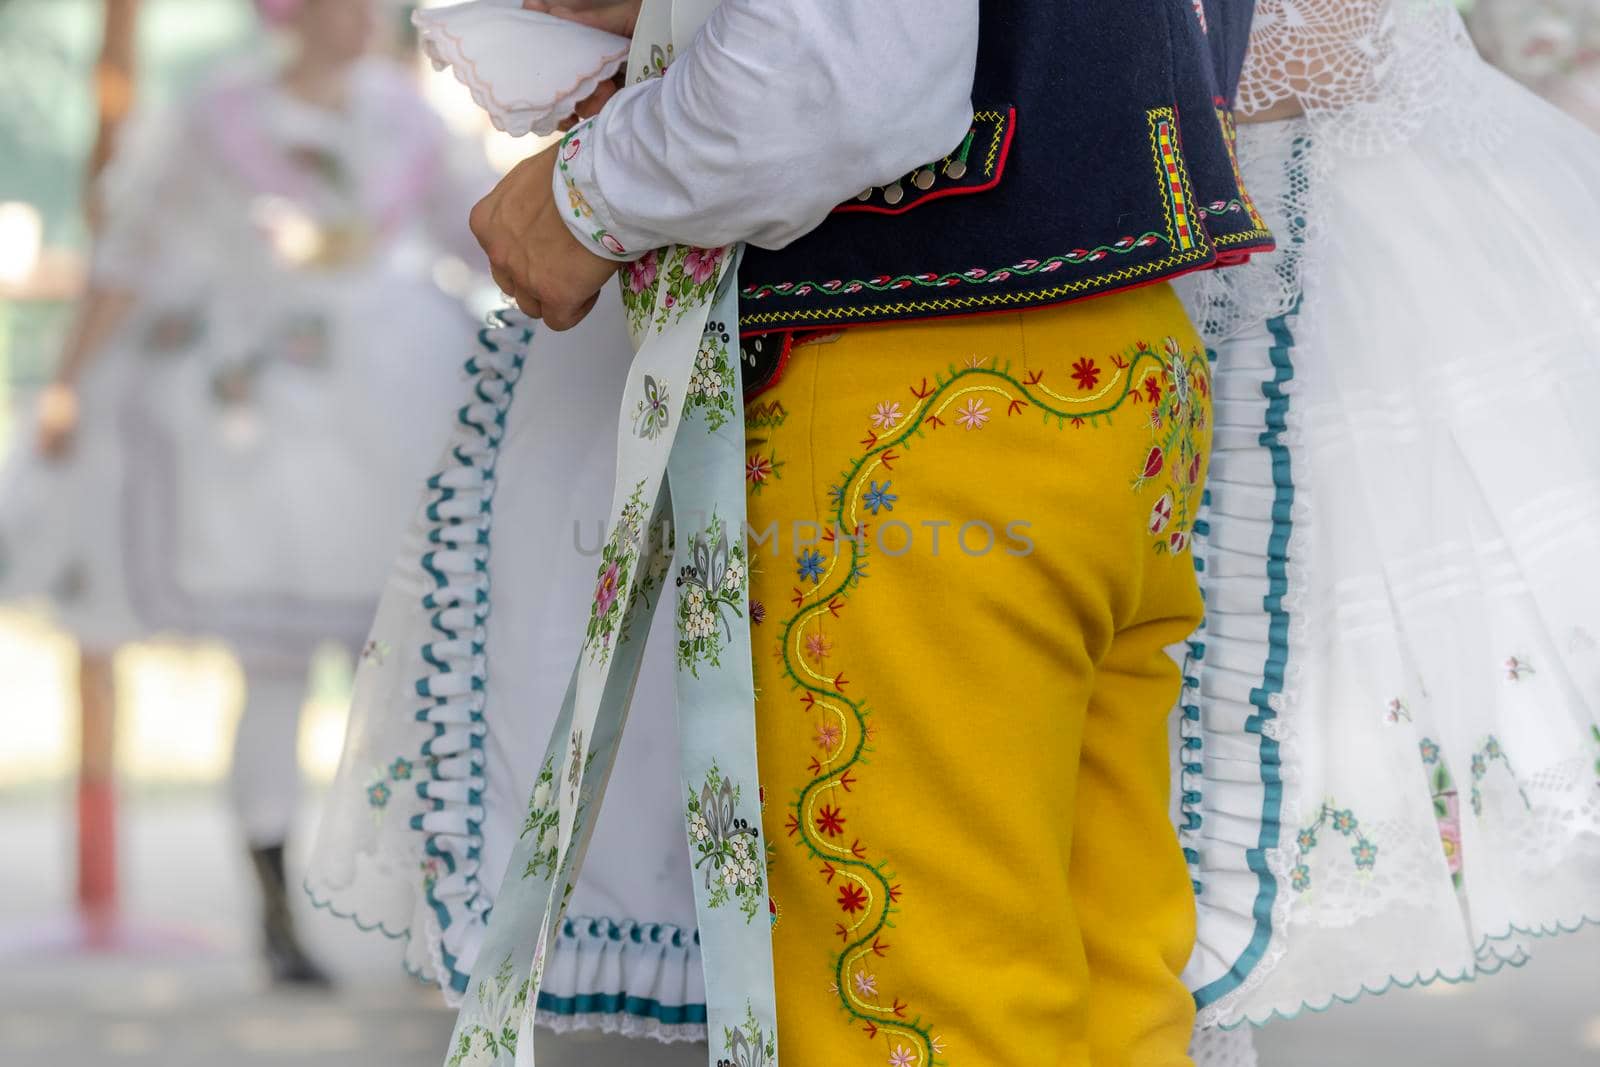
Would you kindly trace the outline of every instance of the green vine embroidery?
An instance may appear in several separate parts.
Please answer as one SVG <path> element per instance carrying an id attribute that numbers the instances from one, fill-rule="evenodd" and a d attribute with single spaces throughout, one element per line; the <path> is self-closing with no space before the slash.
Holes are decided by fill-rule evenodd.
<path id="1" fill-rule="evenodd" d="M 853 294 L 865 291 L 883 293 L 915 288 L 949 288 L 961 285 L 1001 284 L 1013 278 L 1052 273 L 1064 267 L 1099 261 L 1110 255 L 1128 255 L 1155 245 L 1168 243 L 1165 235 L 1152 231 L 1138 236 L 1126 236 L 1112 243 L 1091 249 L 1076 250 L 1044 260 L 1026 259 L 1009 267 L 990 270 L 977 267 L 960 272 L 905 274 L 895 276 L 881 275 L 868 279 L 786 282 L 768 285 L 746 287 L 740 295 L 753 300 L 760 300 L 776 296 L 804 297 L 816 292 L 828 294 Z"/>
<path id="2" fill-rule="evenodd" d="M 689 409 L 703 411 L 710 432 L 718 431 L 735 416 L 734 403 L 736 384 L 734 380 L 735 366 L 729 355 L 732 337 L 724 323 L 710 322 L 707 327 L 696 360 L 695 369 L 688 383 L 686 401 Z"/>
<path id="3" fill-rule="evenodd" d="M 542 767 L 532 793 L 529 811 L 521 834 L 521 838 L 535 842 L 536 852 L 525 868 L 524 877 L 545 877 L 553 879 L 557 869 L 559 857 L 559 810 L 555 803 L 555 777 L 553 757 Z"/>
<path id="4" fill-rule="evenodd" d="M 660 251 L 652 250 L 633 262 L 624 265 L 619 276 L 622 300 L 630 332 L 637 338 L 649 323 L 654 304 L 656 285 L 660 272 Z"/>
<path id="5" fill-rule="evenodd" d="M 726 249 L 705 249 L 682 246 L 674 246 L 667 250 L 663 286 L 655 305 L 655 324 L 663 328 L 679 321 L 691 310 L 706 303 L 715 294 Z"/>
<path id="6" fill-rule="evenodd" d="M 696 853 L 695 870 L 704 870 L 709 909 L 717 909 L 736 899 L 747 922 L 752 920 L 766 903 L 763 883 L 759 827 L 736 815 L 743 790 L 724 777 L 714 763 L 699 794 L 689 793 L 686 812 L 691 843 Z"/>
<path id="7" fill-rule="evenodd" d="M 689 563 L 682 568 L 677 579 L 678 595 L 678 665 L 698 677 L 699 665 L 719 666 L 725 640 L 731 640 L 733 632 L 727 613 L 741 619 L 747 598 L 746 588 L 747 574 L 745 547 L 736 539 L 730 542 L 727 525 L 714 517 L 706 532 L 696 534 L 689 546 Z"/>
<path id="8" fill-rule="evenodd" d="M 477 992 L 479 1022 L 466 1026 L 459 1035 L 455 1049 L 447 1062 L 447 1067 L 491 1067 L 503 1058 L 515 1059 L 520 1019 L 527 1005 L 530 982 L 515 983 L 511 959 L 508 955 L 494 978 L 481 982 Z"/>
<path id="9" fill-rule="evenodd" d="M 1371 871 L 1376 865 L 1378 846 L 1361 834 L 1357 817 L 1348 809 L 1339 809 L 1326 802 L 1322 805 L 1317 819 L 1300 831 L 1297 837 L 1299 861 L 1291 872 L 1291 884 L 1297 892 L 1307 892 L 1311 886 L 1311 875 L 1307 860 L 1319 845 L 1321 831 L 1326 827 L 1353 841 L 1350 851 L 1357 871 Z"/>
<path id="10" fill-rule="evenodd" d="M 681 320 L 686 313 L 711 299 L 716 290 L 726 249 L 703 249 L 684 246 L 673 246 L 666 249 L 654 250 L 623 266 L 620 275 L 621 295 L 630 330 L 636 338 L 650 325 L 665 328 Z M 569 182 L 570 194 L 580 218 L 588 209 L 575 185 Z M 594 239 L 609 250 L 609 234 L 600 231 Z M 725 351 L 720 358 L 729 363 Z M 722 344 L 731 345 L 731 336 Z M 731 386 L 727 393 L 731 403 Z"/>
<path id="11" fill-rule="evenodd" d="M 809 778 L 797 791 L 785 819 L 786 834 L 815 861 L 842 916 L 836 932 L 844 943 L 833 958 L 833 989 L 840 1007 L 870 1039 L 885 1036 L 896 1067 L 938 1064 L 945 1048 L 932 1026 L 895 995 L 868 1005 L 857 998 L 878 996 L 876 980 L 853 961 L 890 952 L 884 933 L 891 928 L 905 892 L 888 860 L 871 856 L 868 843 L 845 835 L 848 816 L 844 799 L 871 752 L 870 712 L 861 698 L 846 691 L 850 680 L 831 665 L 825 673 L 802 660 L 802 647 L 820 660 L 825 648 L 805 641 L 807 626 L 848 609 L 850 591 L 868 579 L 871 538 L 842 536 L 834 541 L 839 558 L 833 567 L 819 549 L 809 549 L 796 556 L 796 611 L 783 620 L 779 645 L 784 672 L 807 712 L 825 706 L 837 719 L 818 732 L 823 753 L 810 761 Z M 899 498 L 889 476 L 917 443 L 937 433 L 980 433 L 1019 417 L 1070 431 L 1106 425 L 1117 416 L 1139 417 L 1156 408 L 1169 391 L 1177 391 L 1172 361 L 1142 342 L 1119 354 L 1108 369 L 1087 356 L 1068 375 L 1077 382 L 1070 393 L 1057 392 L 1039 370 L 1019 376 L 1009 367 L 978 358 L 910 386 L 910 398 L 899 411 L 887 410 L 869 431 L 864 450 L 830 487 L 830 524 L 834 530 L 858 529 L 860 506 L 874 513 L 892 509 Z M 1187 360 L 1186 418 L 1192 412 L 1197 430 L 1203 426 L 1205 406 L 1192 399 L 1208 395 L 1208 366 L 1196 351 Z M 981 385 L 994 400 L 960 406 Z M 1164 540 L 1179 529 L 1170 516 L 1157 534 Z M 1182 466 L 1163 455 L 1163 469 L 1176 472 Z M 1174 492 L 1199 491 L 1184 482 Z M 781 408 L 763 415 L 782 418 Z M 1146 484 L 1162 471 L 1145 474 Z M 1170 402 L 1159 405 L 1170 416 Z"/>
<path id="12" fill-rule="evenodd" d="M 725 1057 L 718 1060 L 717 1067 L 775 1067 L 777 1060 L 776 1037 L 766 1035 L 755 1018 L 753 1008 L 747 1005 L 747 1020 L 741 1027 L 724 1027 L 724 1047 Z"/>
<path id="13" fill-rule="evenodd" d="M 619 257 L 628 255 L 628 250 L 602 225 L 570 172 L 571 163 L 583 149 L 584 139 L 592 119 L 573 129 L 562 142 L 557 158 L 557 165 L 568 196 L 569 208 L 572 214 L 589 232 L 590 242 Z"/>

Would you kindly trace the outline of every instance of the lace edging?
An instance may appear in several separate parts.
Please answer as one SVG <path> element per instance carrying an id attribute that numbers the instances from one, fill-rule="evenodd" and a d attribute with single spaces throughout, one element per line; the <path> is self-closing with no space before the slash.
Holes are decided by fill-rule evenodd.
<path id="1" fill-rule="evenodd" d="M 603 55 L 595 68 L 577 76 L 575 83 L 543 100 L 502 101 L 475 61 L 468 57 L 463 39 L 446 30 L 435 15 L 420 10 L 413 15 L 423 50 L 436 71 L 450 69 L 457 81 L 467 89 L 475 102 L 490 118 L 495 128 L 513 137 L 522 137 L 531 133 L 543 137 L 555 133 L 563 120 L 570 116 L 575 105 L 594 93 L 602 82 L 616 75 L 628 56 L 627 50 Z"/>

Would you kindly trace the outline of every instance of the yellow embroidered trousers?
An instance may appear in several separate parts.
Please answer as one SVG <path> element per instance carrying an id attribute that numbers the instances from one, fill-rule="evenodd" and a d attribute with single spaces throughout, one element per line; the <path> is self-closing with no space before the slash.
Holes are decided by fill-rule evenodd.
<path id="1" fill-rule="evenodd" d="M 1210 387 L 1204 352 L 1176 298 L 1165 284 L 1059 308 L 957 321 L 868 327 L 795 348 L 781 382 L 746 405 L 757 709 L 783 1059 L 793 1065 L 1166 1067 L 1185 1063 L 1194 1006 L 1179 977 L 1195 938 L 1192 889 L 1170 816 L 1168 716 L 1180 691 L 1180 670 L 1164 649 L 1188 638 L 1202 612 L 1188 541 L 1201 496 L 1210 434 Z"/>

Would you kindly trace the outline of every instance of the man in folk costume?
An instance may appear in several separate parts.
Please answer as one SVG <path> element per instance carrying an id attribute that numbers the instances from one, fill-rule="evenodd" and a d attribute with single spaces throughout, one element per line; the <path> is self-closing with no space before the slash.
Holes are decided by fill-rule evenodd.
<path id="1" fill-rule="evenodd" d="M 628 313 L 649 354 L 691 305 L 713 306 L 686 381 L 655 371 L 629 385 L 622 448 L 670 447 L 685 795 L 705 963 L 713 1063 L 823 1063 L 1184 1065 L 1195 1010 L 1181 976 L 1194 945 L 1195 891 L 1171 821 L 1168 722 L 1182 674 L 1165 649 L 1187 639 L 1203 613 L 1189 544 L 1203 499 L 1211 430 L 1206 354 L 1167 281 L 1241 260 L 1272 244 L 1234 165 L 1231 101 L 1247 41 L 1252 5 L 1234 0 L 1011 0 L 874 0 L 872 4 L 635 1 L 568 11 L 525 5 L 636 37 L 628 87 L 598 92 L 562 144 L 515 169 L 472 219 L 501 284 L 525 312 L 560 330 L 580 322 L 620 267 Z M 497 902 L 473 982 L 495 1025 L 465 1016 L 452 1062 L 532 1062 L 530 1032 L 507 1013 L 536 998 L 551 921 L 582 857 L 584 814 L 604 790 L 606 713 L 581 730 L 585 669 L 627 653 L 636 602 L 650 600 L 649 560 L 615 540 L 600 574 L 588 646 L 553 745 L 542 803 L 561 806 L 560 838 L 540 876 L 544 923 L 507 888 Z M 709 431 L 742 449 L 743 501 L 701 492 L 716 476 L 678 457 L 709 416 L 742 395 L 745 436 L 713 416 Z M 635 534 L 645 527 L 655 495 L 644 477 L 619 518 Z M 726 741 L 748 721 L 755 703 L 751 758 Z"/>

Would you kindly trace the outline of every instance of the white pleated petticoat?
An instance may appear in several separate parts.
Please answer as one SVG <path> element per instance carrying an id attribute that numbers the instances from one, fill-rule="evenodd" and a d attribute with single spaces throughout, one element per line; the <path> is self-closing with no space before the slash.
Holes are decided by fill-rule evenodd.
<path id="1" fill-rule="evenodd" d="M 1463 979 L 1521 962 L 1531 940 L 1600 919 L 1600 429 L 1593 415 L 1600 370 L 1600 139 L 1485 67 L 1474 103 L 1501 118 L 1503 141 L 1492 154 L 1464 153 L 1441 122 L 1394 151 L 1365 156 L 1327 152 L 1307 174 L 1316 135 L 1300 123 L 1245 130 L 1240 145 L 1248 179 L 1298 276 L 1295 301 L 1269 318 L 1240 316 L 1216 351 L 1216 441 L 1207 514 L 1196 537 L 1209 616 L 1193 647 L 1184 709 L 1185 829 L 1201 907 L 1200 943 L 1188 973 L 1206 1026 L 1259 1023 L 1400 985 Z"/>

